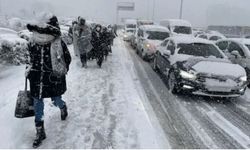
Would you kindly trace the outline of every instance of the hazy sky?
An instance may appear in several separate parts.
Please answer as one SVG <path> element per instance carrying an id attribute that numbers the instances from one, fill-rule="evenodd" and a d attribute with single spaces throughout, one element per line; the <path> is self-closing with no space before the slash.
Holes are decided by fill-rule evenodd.
<path id="1" fill-rule="evenodd" d="M 117 2 L 135 2 L 135 11 L 131 12 L 119 12 L 119 19 L 124 18 L 134 18 L 153 19 L 156 21 L 166 18 L 179 18 L 180 2 L 182 0 L 1 0 L 1 12 L 7 14 L 19 14 L 20 10 L 25 9 L 28 11 L 34 10 L 38 11 L 47 10 L 53 11 L 56 15 L 63 16 L 78 16 L 80 15 L 89 19 L 92 18 L 92 19 L 105 21 L 111 23 L 116 23 L 116 8 Z M 184 0 L 183 11 L 183 19 L 189 20 L 194 26 L 205 26 L 213 24 L 216 25 L 246 25 L 250 26 L 250 0 Z M 153 18 L 153 2 L 155 1 L 155 14 Z"/>

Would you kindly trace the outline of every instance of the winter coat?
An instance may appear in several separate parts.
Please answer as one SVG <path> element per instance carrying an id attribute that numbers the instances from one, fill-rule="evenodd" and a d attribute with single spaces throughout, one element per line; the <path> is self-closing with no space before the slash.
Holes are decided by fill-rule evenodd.
<path id="1" fill-rule="evenodd" d="M 28 45 L 28 50 L 29 52 L 31 69 L 28 75 L 28 78 L 30 82 L 30 87 L 31 95 L 32 97 L 41 98 L 46 98 L 60 96 L 65 93 L 66 89 L 66 77 L 65 75 L 61 76 L 58 76 L 54 74 L 52 69 L 51 52 L 51 43 L 41 44 L 30 42 Z M 61 41 L 64 57 L 67 69 L 68 71 L 71 60 L 71 57 L 67 47 L 65 43 Z"/>
<path id="2" fill-rule="evenodd" d="M 73 27 L 73 43 L 74 51 L 75 55 L 79 55 L 79 49 L 78 45 L 79 35 L 79 25 L 77 24 L 76 23 Z"/>
<path id="3" fill-rule="evenodd" d="M 103 42 L 103 38 L 102 34 L 97 32 L 98 31 L 93 31 L 92 33 L 92 37 L 91 42 L 93 46 L 94 49 L 99 49 L 101 45 Z"/>
<path id="4" fill-rule="evenodd" d="M 81 24 L 78 29 L 79 31 L 77 32 L 79 32 L 77 44 L 78 44 L 79 52 L 81 54 L 85 54 L 87 53 L 93 48 L 91 42 L 91 32 L 90 28 L 86 25 L 81 26 Z"/>

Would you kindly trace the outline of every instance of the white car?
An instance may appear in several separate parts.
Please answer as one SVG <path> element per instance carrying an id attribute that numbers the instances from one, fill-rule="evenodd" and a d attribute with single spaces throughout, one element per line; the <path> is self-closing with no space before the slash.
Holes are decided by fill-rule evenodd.
<path id="1" fill-rule="evenodd" d="M 193 36 L 192 29 L 192 25 L 188 21 L 179 19 L 165 19 L 167 20 L 162 20 L 160 21 L 160 25 L 165 27 L 169 29 L 171 34 L 171 36 L 180 35 L 184 35 Z"/>
<path id="2" fill-rule="evenodd" d="M 249 84 L 250 82 L 250 39 L 238 38 L 234 38 L 236 39 L 226 39 L 217 41 L 216 44 L 219 48 L 221 50 L 222 50 L 233 63 L 241 65 L 246 70 L 248 78 Z"/>
<path id="3" fill-rule="evenodd" d="M 156 51 L 156 48 L 162 41 L 170 36 L 169 34 L 169 30 L 166 28 L 161 26 L 153 25 L 144 25 L 139 27 L 137 35 L 137 50 L 136 48 L 137 54 L 138 54 L 144 58 L 142 59 L 149 60 L 153 58 Z"/>
<path id="4" fill-rule="evenodd" d="M 161 73 L 167 77 L 168 81 L 169 90 L 173 93 L 177 93 L 183 91 L 197 95 L 217 97 L 237 97 L 243 95 L 245 92 L 247 84 L 247 77 L 244 68 L 237 64 L 232 64 L 223 53 L 223 52 L 219 50 L 213 42 L 203 39 L 198 38 L 178 37 L 172 37 L 167 39 L 157 48 L 157 52 L 155 57 L 153 66 L 155 70 L 159 70 Z"/>
<path id="5" fill-rule="evenodd" d="M 222 34 L 216 31 L 208 31 L 205 33 L 199 34 L 195 37 L 206 39 L 212 41 L 217 41 L 221 39 L 226 39 L 226 37 Z"/>
<path id="6" fill-rule="evenodd" d="M 135 29 L 126 29 L 124 32 L 123 36 L 123 40 L 125 41 L 129 41 L 127 42 L 131 41 L 131 40 L 135 33 Z"/>
<path id="7" fill-rule="evenodd" d="M 30 31 L 26 29 L 27 30 L 22 30 L 18 32 L 18 36 L 21 38 L 26 40 L 29 41 L 32 35 L 32 31 L 31 33 Z"/>

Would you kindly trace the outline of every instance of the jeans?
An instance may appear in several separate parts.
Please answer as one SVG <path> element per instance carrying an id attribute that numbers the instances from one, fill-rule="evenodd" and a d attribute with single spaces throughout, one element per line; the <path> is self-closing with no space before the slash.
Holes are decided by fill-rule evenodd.
<path id="1" fill-rule="evenodd" d="M 87 53 L 82 53 L 84 54 L 80 54 L 80 59 L 83 66 L 87 65 Z"/>
<path id="2" fill-rule="evenodd" d="M 44 120 L 44 103 L 43 98 L 39 99 L 40 98 L 33 98 L 34 100 L 34 107 L 35 115 L 35 119 L 36 125 L 39 121 L 40 122 Z M 53 101 L 54 106 L 59 107 L 61 109 L 65 106 L 65 102 L 63 101 L 61 96 L 56 96 L 58 97 L 51 97 L 52 103 Z"/>

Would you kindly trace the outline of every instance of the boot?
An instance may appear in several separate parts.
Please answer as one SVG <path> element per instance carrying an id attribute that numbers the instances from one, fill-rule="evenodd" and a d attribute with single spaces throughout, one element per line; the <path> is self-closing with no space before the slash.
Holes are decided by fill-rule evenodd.
<path id="1" fill-rule="evenodd" d="M 61 110 L 61 120 L 66 120 L 66 119 L 68 115 L 66 103 L 63 108 L 59 109 Z"/>
<path id="2" fill-rule="evenodd" d="M 44 122 L 43 122 L 36 123 L 39 125 L 36 125 L 36 129 L 37 133 L 36 132 L 36 137 L 33 143 L 33 148 L 35 148 L 39 147 L 42 143 L 43 140 L 46 139 L 46 134 L 44 128 Z"/>

